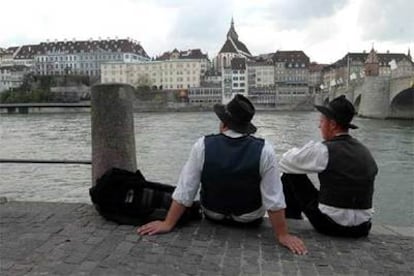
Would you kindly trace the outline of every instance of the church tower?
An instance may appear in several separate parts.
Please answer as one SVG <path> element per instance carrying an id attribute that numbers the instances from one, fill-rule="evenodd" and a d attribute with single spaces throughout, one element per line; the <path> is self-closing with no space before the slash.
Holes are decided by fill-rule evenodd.
<path id="1" fill-rule="evenodd" d="M 215 69 L 221 73 L 223 67 L 231 67 L 231 59 L 238 57 L 247 59 L 251 59 L 251 54 L 245 45 L 245 44 L 239 41 L 239 37 L 236 31 L 234 25 L 234 21 L 232 17 L 230 27 L 227 33 L 226 40 L 224 44 L 218 54 L 215 60 Z"/>
<path id="2" fill-rule="evenodd" d="M 377 55 L 373 47 L 372 48 L 365 62 L 364 66 L 365 72 L 365 76 L 378 76 L 379 74 L 379 60 Z"/>

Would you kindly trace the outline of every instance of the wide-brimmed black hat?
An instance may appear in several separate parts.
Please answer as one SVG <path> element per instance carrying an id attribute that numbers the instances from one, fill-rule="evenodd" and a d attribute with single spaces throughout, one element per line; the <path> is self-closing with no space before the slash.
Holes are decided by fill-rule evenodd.
<path id="1" fill-rule="evenodd" d="M 257 129 L 251 122 L 252 119 L 255 113 L 255 109 L 253 105 L 247 98 L 240 94 L 237 94 L 227 105 L 219 104 L 214 105 L 214 111 L 221 121 L 227 125 L 231 129 L 240 133 L 246 134 L 250 134 L 255 133 Z"/>
<path id="2" fill-rule="evenodd" d="M 351 122 L 355 114 L 356 114 L 355 109 L 351 102 L 347 100 L 345 96 L 341 95 L 330 102 L 325 106 L 315 105 L 316 109 L 327 117 L 334 120 L 338 123 L 344 127 L 354 129 L 359 128 Z"/>

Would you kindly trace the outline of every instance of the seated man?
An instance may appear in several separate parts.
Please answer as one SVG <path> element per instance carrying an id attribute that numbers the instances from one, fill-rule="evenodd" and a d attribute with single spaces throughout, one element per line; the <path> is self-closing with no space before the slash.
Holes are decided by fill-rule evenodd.
<path id="1" fill-rule="evenodd" d="M 310 142 L 300 149 L 294 148 L 285 153 L 279 163 L 283 173 L 282 178 L 283 187 L 287 205 L 285 217 L 302 219 L 301 211 L 305 214 L 315 229 L 320 232 L 328 235 L 348 237 L 359 237 L 368 235 L 371 227 L 371 218 L 373 213 L 372 202 L 374 187 L 374 180 L 378 170 L 376 163 L 367 148 L 349 134 L 348 130 L 358 128 L 350 123 L 355 113 L 354 106 L 343 95 L 334 99 L 326 106 L 315 106 L 321 114 L 319 126 L 324 142 Z M 319 192 L 305 174 L 317 172 L 320 182 Z"/>
<path id="2" fill-rule="evenodd" d="M 271 144 L 262 139 L 256 138 L 250 135 L 256 131 L 256 127 L 251 123 L 255 110 L 251 102 L 242 95 L 237 95 L 226 105 L 215 105 L 214 110 L 221 121 L 220 126 L 220 134 L 202 137 L 195 143 L 191 151 L 190 156 L 181 173 L 176 189 L 173 194 L 173 201 L 165 220 L 151 222 L 138 228 L 137 232 L 141 235 L 162 233 L 171 231 L 187 207 L 191 206 L 201 185 L 200 199 L 202 208 L 206 217 L 215 221 L 230 221 L 242 223 L 254 223 L 261 219 L 267 210 L 277 240 L 296 254 L 306 254 L 306 248 L 301 239 L 288 233 L 284 212 L 285 204 L 283 192 L 278 173 L 276 158 Z"/>

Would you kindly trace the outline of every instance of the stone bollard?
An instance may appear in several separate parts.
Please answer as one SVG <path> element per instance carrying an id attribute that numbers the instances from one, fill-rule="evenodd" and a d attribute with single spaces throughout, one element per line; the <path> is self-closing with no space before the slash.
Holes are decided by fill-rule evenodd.
<path id="1" fill-rule="evenodd" d="M 133 99 L 134 89 L 132 86 L 124 84 L 113 84 L 101 84 L 93 86 L 91 94 L 91 117 L 92 139 L 92 182 L 94 186 L 97 179 L 109 169 L 115 167 L 135 172 L 137 168 L 136 159 L 135 141 L 133 117 Z"/>

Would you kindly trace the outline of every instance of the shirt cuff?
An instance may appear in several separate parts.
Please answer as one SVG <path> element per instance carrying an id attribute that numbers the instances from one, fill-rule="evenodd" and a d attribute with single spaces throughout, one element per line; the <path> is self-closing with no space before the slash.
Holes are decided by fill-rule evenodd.
<path id="1" fill-rule="evenodd" d="M 180 204 L 185 206 L 186 207 L 191 207 L 193 203 L 194 200 L 189 199 L 184 196 L 183 194 L 177 193 L 174 192 L 172 195 L 172 199 Z"/>
<path id="2" fill-rule="evenodd" d="M 286 209 L 286 204 L 277 204 L 279 205 L 275 205 L 268 207 L 265 206 L 266 210 L 269 211 L 278 211 L 284 209 Z"/>

